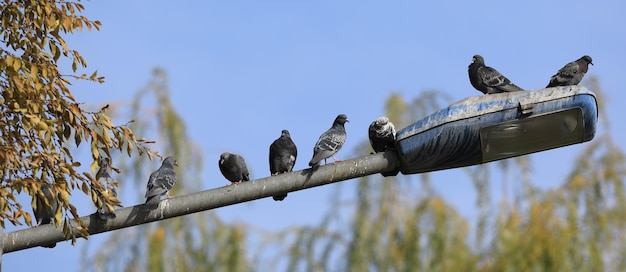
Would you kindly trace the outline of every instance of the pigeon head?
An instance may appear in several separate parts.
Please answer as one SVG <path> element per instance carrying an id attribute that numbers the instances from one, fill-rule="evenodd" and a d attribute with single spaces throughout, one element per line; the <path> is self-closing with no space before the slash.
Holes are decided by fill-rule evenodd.
<path id="1" fill-rule="evenodd" d="M 163 162 L 163 165 L 168 165 L 172 167 L 174 166 L 178 166 L 177 160 L 172 156 L 168 156 Z"/>
<path id="2" fill-rule="evenodd" d="M 334 121 L 333 126 L 333 127 L 337 125 L 343 126 L 346 122 L 349 122 L 347 115 L 343 114 L 339 114 Z"/>
<path id="3" fill-rule="evenodd" d="M 102 168 L 108 168 L 109 166 L 109 159 L 105 157 L 100 157 L 99 166 Z"/>
<path id="4" fill-rule="evenodd" d="M 227 158 L 229 158 L 231 154 L 227 152 L 225 152 L 220 155 L 220 159 L 219 164 L 223 164 L 224 162 L 225 161 L 229 159 Z"/>
<path id="5" fill-rule="evenodd" d="M 480 64 L 484 64 L 485 62 L 484 63 L 484 59 L 480 54 L 479 56 L 478 54 L 473 56 L 473 60 L 471 60 L 475 63 Z"/>
<path id="6" fill-rule="evenodd" d="M 582 59 L 585 63 L 593 65 L 592 60 L 593 59 L 589 56 L 587 55 L 583 55 L 585 56 L 581 57 L 581 61 Z"/>
<path id="7" fill-rule="evenodd" d="M 282 130 L 281 133 L 281 137 L 290 137 L 290 134 L 288 130 Z"/>
<path id="8" fill-rule="evenodd" d="M 389 119 L 386 117 L 380 117 L 375 120 L 375 127 L 380 128 L 384 126 L 389 123 Z"/>

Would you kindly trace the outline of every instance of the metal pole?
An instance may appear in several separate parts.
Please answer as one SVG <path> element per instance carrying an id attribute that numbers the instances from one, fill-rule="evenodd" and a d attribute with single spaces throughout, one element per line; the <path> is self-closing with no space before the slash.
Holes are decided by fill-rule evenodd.
<path id="1" fill-rule="evenodd" d="M 264 198 L 283 193 L 297 191 L 382 172 L 389 172 L 399 169 L 400 163 L 395 152 L 391 151 L 366 156 L 322 166 L 314 170 L 310 168 L 299 171 L 277 175 L 238 184 L 235 184 L 163 200 L 155 210 L 148 210 L 142 205 L 137 205 L 116 210 L 116 219 L 101 220 L 94 214 L 80 218 L 81 222 L 88 227 L 88 233 L 91 235 L 194 213 L 254 200 Z M 35 228 L 31 228 L 10 232 L 5 235 L 1 245 L 4 253 L 8 253 L 65 240 L 62 229 L 49 224 Z"/>

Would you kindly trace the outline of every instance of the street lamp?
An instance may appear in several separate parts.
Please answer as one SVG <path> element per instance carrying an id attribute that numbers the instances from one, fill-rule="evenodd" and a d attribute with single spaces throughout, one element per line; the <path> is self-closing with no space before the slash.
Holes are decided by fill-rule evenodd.
<path id="1" fill-rule="evenodd" d="M 532 153 L 588 141 L 594 138 L 598 114 L 595 94 L 582 86 L 567 86 L 519 92 L 503 93 L 470 97 L 453 104 L 397 132 L 396 147 L 401 164 L 400 169 L 403 174 L 413 174 L 473 165 Z"/>

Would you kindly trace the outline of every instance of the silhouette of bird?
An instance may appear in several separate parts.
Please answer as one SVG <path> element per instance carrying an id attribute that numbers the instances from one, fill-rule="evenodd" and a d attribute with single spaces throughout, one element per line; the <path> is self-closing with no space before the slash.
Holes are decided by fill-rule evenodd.
<path id="1" fill-rule="evenodd" d="M 389 120 L 387 117 L 379 117 L 371 123 L 368 130 L 368 134 L 371 146 L 376 153 L 395 149 L 395 139 L 396 133 L 394 125 Z"/>
<path id="2" fill-rule="evenodd" d="M 161 167 L 150 175 L 147 185 L 146 194 L 145 193 L 146 200 L 145 204 L 150 208 L 156 208 L 161 200 L 161 196 L 165 195 L 167 198 L 171 198 L 169 192 L 173 187 L 176 183 L 176 173 L 173 167 L 178 165 L 177 160 L 172 156 L 168 156 L 162 163 Z"/>
<path id="3" fill-rule="evenodd" d="M 96 179 L 105 194 L 117 197 L 117 182 L 110 176 L 112 170 L 107 159 L 103 157 L 100 160 L 100 167 L 96 175 Z M 98 217 L 105 220 L 108 219 L 113 219 L 117 217 L 114 212 L 114 208 L 107 205 L 105 199 L 107 198 L 100 191 L 96 191 L 96 195 L 101 200 L 102 206 L 97 212 Z"/>
<path id="4" fill-rule="evenodd" d="M 219 168 L 224 177 L 232 183 L 238 183 L 250 180 L 249 173 L 246 163 L 243 157 L 237 154 L 225 152 L 220 155 Z"/>
<path id="5" fill-rule="evenodd" d="M 468 71 L 470 82 L 473 87 L 485 94 L 490 94 L 506 92 L 525 91 L 514 84 L 507 78 L 493 68 L 486 66 L 483 57 L 479 55 L 474 55 L 472 63 L 468 66 Z"/>
<path id="6" fill-rule="evenodd" d="M 326 162 L 326 158 L 332 157 L 334 162 L 338 161 L 334 156 L 342 147 L 346 140 L 347 136 L 344 124 L 349 121 L 345 114 L 341 114 L 336 117 L 330 129 L 323 133 L 319 138 L 314 147 L 314 153 L 312 158 L 309 163 L 309 166 L 314 167 L 319 166 L 322 159 Z"/>
<path id="7" fill-rule="evenodd" d="M 554 87 L 559 86 L 565 86 L 576 85 L 580 83 L 588 70 L 588 66 L 589 64 L 593 65 L 591 56 L 585 55 L 584 56 L 575 61 L 570 62 L 560 69 L 556 74 L 552 76 L 549 83 L 546 88 Z"/>
<path id="8" fill-rule="evenodd" d="M 55 223 L 55 217 L 56 211 L 59 207 L 57 197 L 56 198 L 57 193 L 51 183 L 45 183 L 41 185 L 40 190 L 33 196 L 34 200 L 33 212 L 37 223 L 35 227 L 37 227 L 43 224 L 48 224 Z M 42 245 L 42 247 L 50 248 L 54 248 L 56 245 L 56 243 L 52 243 L 50 244 Z"/>
<path id="9" fill-rule="evenodd" d="M 295 164 L 297 156 L 297 148 L 295 144 L 291 139 L 290 134 L 288 130 L 281 130 L 281 136 L 277 139 L 270 145 L 269 152 L 269 162 L 271 175 L 274 176 L 282 173 L 291 172 Z M 279 195 L 273 196 L 274 201 L 282 201 L 287 197 L 287 193 Z"/>

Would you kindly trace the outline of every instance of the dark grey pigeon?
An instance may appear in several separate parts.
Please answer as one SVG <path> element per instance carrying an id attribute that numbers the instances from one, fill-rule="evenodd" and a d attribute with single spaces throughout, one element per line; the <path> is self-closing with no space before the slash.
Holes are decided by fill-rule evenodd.
<path id="1" fill-rule="evenodd" d="M 370 124 L 368 131 L 369 140 L 372 147 L 375 153 L 384 152 L 391 150 L 395 150 L 395 141 L 396 133 L 394 125 L 389 120 L 387 117 L 379 117 Z M 388 172 L 382 172 L 381 174 L 386 177 L 389 176 L 396 176 L 400 170 L 393 170 Z"/>
<path id="2" fill-rule="evenodd" d="M 493 68 L 485 66 L 484 58 L 479 55 L 473 55 L 473 61 L 468 68 L 469 79 L 473 87 L 485 94 L 490 94 L 507 92 L 524 91 L 524 90 L 514 84 L 508 79 Z"/>
<path id="3" fill-rule="evenodd" d="M 314 167 L 318 166 L 323 159 L 326 165 L 326 158 L 332 157 L 334 162 L 338 161 L 334 156 L 342 147 L 346 140 L 347 136 L 344 124 L 349 121 L 345 114 L 341 114 L 336 117 L 330 129 L 323 133 L 319 138 L 314 147 L 314 153 L 312 158 L 309 163 L 309 166 Z"/>
<path id="4" fill-rule="evenodd" d="M 108 195 L 117 197 L 117 183 L 111 176 L 112 170 L 110 166 L 107 158 L 102 157 L 100 160 L 100 167 L 96 175 L 96 179 L 100 186 L 103 192 Z M 105 196 L 100 191 L 96 191 L 96 193 L 102 203 L 102 207 L 97 211 L 97 215 L 102 219 L 112 219 L 116 218 L 113 207 L 107 207 L 105 200 Z"/>
<path id="5" fill-rule="evenodd" d="M 246 163 L 243 157 L 237 154 L 225 152 L 220 155 L 219 168 L 224 177 L 232 183 L 238 183 L 250 180 L 249 173 Z"/>
<path id="6" fill-rule="evenodd" d="M 178 166 L 177 160 L 172 156 L 168 156 L 163 162 L 160 168 L 152 173 L 149 178 L 147 185 L 146 195 L 145 193 L 146 200 L 145 204 L 150 208 L 156 208 L 161 200 L 161 196 L 165 195 L 167 198 L 171 198 L 169 192 L 173 187 L 176 183 L 176 174 L 173 166 Z"/>
<path id="7" fill-rule="evenodd" d="M 368 130 L 368 134 L 371 146 L 376 153 L 395 149 L 395 141 L 396 133 L 394 125 L 389 120 L 387 117 L 379 117 L 371 123 Z"/>
<path id="8" fill-rule="evenodd" d="M 290 134 L 288 130 L 281 130 L 281 136 L 277 139 L 270 145 L 269 154 L 269 162 L 271 175 L 274 176 L 283 173 L 291 172 L 295 164 L 297 156 L 297 148 L 295 144 L 291 139 Z M 273 196 L 274 201 L 283 201 L 287 196 L 286 192 L 285 194 Z"/>
<path id="9" fill-rule="evenodd" d="M 38 191 L 34 197 L 35 203 L 33 207 L 33 212 L 37 223 L 35 227 L 45 224 L 50 224 L 55 222 L 55 217 L 56 211 L 59 207 L 58 202 L 56 196 L 56 192 L 51 184 L 47 183 L 42 184 L 39 193 Z M 42 245 L 42 247 L 50 248 L 54 248 L 56 245 L 56 243 L 50 243 L 52 244 Z"/>
<path id="10" fill-rule="evenodd" d="M 585 55 L 577 60 L 569 63 L 560 69 L 556 74 L 552 76 L 550 81 L 546 88 L 554 87 L 559 86 L 565 86 L 576 85 L 580 83 L 588 70 L 588 66 L 589 64 L 593 65 L 591 56 Z"/>

